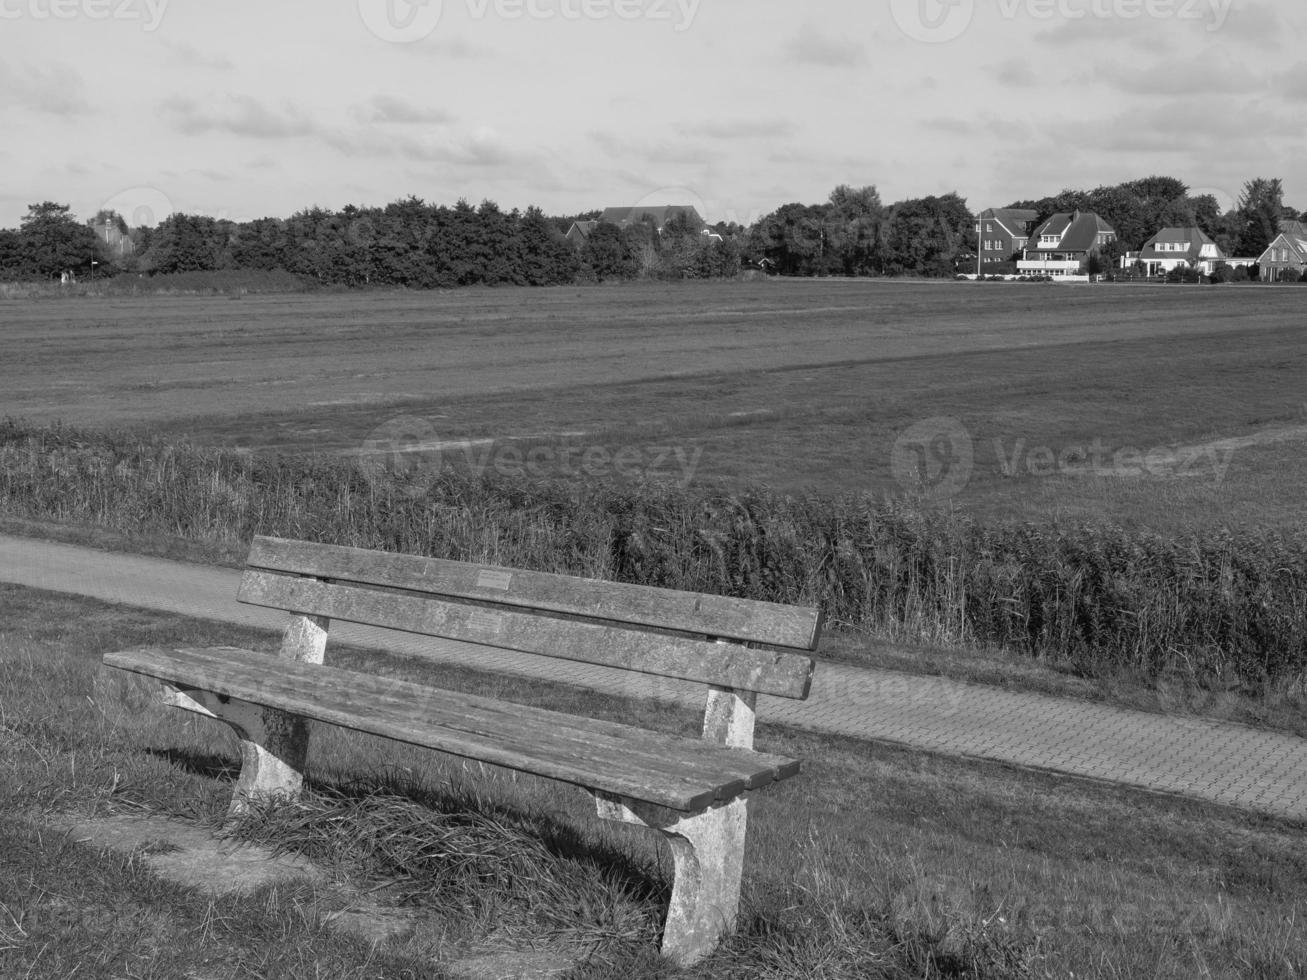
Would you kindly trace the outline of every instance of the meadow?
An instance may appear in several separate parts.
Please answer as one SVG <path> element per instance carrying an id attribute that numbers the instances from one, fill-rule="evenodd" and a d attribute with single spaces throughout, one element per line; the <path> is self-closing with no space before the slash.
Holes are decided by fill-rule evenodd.
<path id="1" fill-rule="evenodd" d="M 766 281 L 527 290 L 1 298 L 0 520 L 8 530 L 239 563 L 252 533 L 270 533 L 784 601 L 821 602 L 831 626 L 821 655 L 1171 710 L 1193 710 L 1304 734 L 1307 685 L 1307 555 L 1299 499 L 1307 356 L 1296 289 Z M 143 687 L 97 670 L 99 653 L 140 643 L 232 643 L 269 649 L 270 637 L 28 590 L 0 589 L 0 897 L 0 974 L 428 976 L 431 951 L 508 938 L 572 951 L 579 977 L 672 977 L 651 951 L 666 892 L 665 853 L 584 818 L 584 805 L 553 788 L 325 732 L 307 808 L 248 821 L 238 832 L 275 845 L 307 849 L 338 877 L 370 883 L 398 875 L 436 924 L 379 953 L 323 928 L 335 898 L 305 889 L 268 892 L 251 904 L 202 898 L 153 881 L 132 861 L 92 856 L 43 830 L 51 817 L 149 809 L 216 824 L 230 789 L 235 743 L 208 726 L 157 711 Z M 804 777 L 757 802 L 742 934 L 696 977 L 1296 977 L 1305 969 L 1302 826 L 1107 786 L 763 726 L 759 746 L 807 759 Z M 445 672 L 439 684 L 683 728 L 694 721 L 666 708 L 493 676 Z"/>
<path id="2" fill-rule="evenodd" d="M 40 298 L 0 301 L 3 412 L 34 421 L 134 429 L 208 445 L 326 455 L 403 445 L 420 451 L 406 464 L 578 481 L 640 481 L 736 489 L 766 486 L 785 492 L 908 494 L 982 518 L 1109 522 L 1171 531 L 1198 525 L 1287 524 L 1300 514 L 1307 340 L 1300 326 L 1304 293 L 1284 288 L 1085 286 L 759 279 L 751 282 L 567 288 L 269 295 Z"/>
<path id="3" fill-rule="evenodd" d="M 158 879 L 133 856 L 97 851 L 66 831 L 71 822 L 108 814 L 165 813 L 217 829 L 226 810 L 239 753 L 226 728 L 158 705 L 156 686 L 97 666 L 102 652 L 144 644 L 231 644 L 272 651 L 273 635 L 9 586 L 0 588 L 0 930 L 0 975 L 18 977 L 110 976 L 158 980 L 268 977 L 388 980 L 505 975 L 453 970 L 451 963 L 476 950 L 546 950 L 571 964 L 569 980 L 671 980 L 1031 980 L 1049 978 L 1292 980 L 1307 969 L 1307 864 L 1301 825 L 1085 780 L 761 725 L 759 747 L 805 760 L 803 774 L 752 799 L 741 930 L 714 957 L 682 972 L 657 957 L 657 932 L 667 901 L 670 856 L 653 835 L 595 820 L 591 801 L 580 791 L 325 727 L 314 731 L 311 790 L 302 806 L 261 809 L 231 830 L 239 837 L 311 857 L 328 871 L 328 884 L 271 885 L 250 898 L 216 897 Z M 565 686 L 457 670 L 341 647 L 330 655 L 344 666 L 687 733 L 699 713 L 598 695 Z M 379 947 L 331 927 L 331 917 L 370 900 L 417 916 L 410 932 Z"/>

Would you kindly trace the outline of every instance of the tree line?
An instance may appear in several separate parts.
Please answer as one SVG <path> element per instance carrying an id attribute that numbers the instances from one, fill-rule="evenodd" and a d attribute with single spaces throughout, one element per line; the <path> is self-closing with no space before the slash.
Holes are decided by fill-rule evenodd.
<path id="1" fill-rule="evenodd" d="M 724 278 L 750 268 L 794 276 L 949 276 L 968 269 L 977 254 L 976 217 L 956 192 L 884 204 L 876 187 L 839 185 L 822 204 L 786 203 L 747 227 L 723 221 L 709 229 L 689 212 L 672 215 L 661 229 L 648 220 L 623 226 L 599 223 L 579 245 L 565 236 L 574 221 L 597 219 L 599 212 L 550 217 L 535 207 L 505 212 L 491 201 L 444 206 L 409 197 L 381 207 L 308 208 L 285 219 L 266 217 L 244 222 L 175 212 L 155 226 L 131 228 L 117 212 L 104 211 L 82 224 L 67 205 L 47 201 L 30 206 L 18 229 L 0 229 L 0 280 L 46 279 L 70 272 L 78 276 L 236 270 L 284 271 L 333 285 L 443 288 L 478 284 L 548 285 L 641 278 Z M 1248 181 L 1236 206 L 1224 214 L 1212 195 L 1190 196 L 1188 186 L 1173 177 L 1154 176 L 1094 190 L 1065 190 L 1053 196 L 1009 204 L 1036 212 L 1038 222 L 1059 211 L 1095 211 L 1117 230 L 1118 238 L 1099 257 L 1105 267 L 1165 226 L 1200 227 L 1230 255 L 1259 255 L 1276 235 L 1283 220 L 1307 217 L 1284 204 L 1282 181 L 1263 177 Z"/>
<path id="2" fill-rule="evenodd" d="M 687 213 L 673 216 L 661 230 L 646 221 L 622 228 L 601 224 L 579 247 L 565 236 L 574 220 L 598 218 L 598 212 L 566 217 L 547 217 L 539 208 L 505 211 L 489 200 L 474 208 L 464 200 L 449 208 L 410 197 L 380 208 L 306 209 L 284 219 L 267 217 L 244 222 L 174 212 L 155 227 L 129 228 L 117 212 L 102 211 L 83 225 L 66 205 L 48 201 L 31 205 L 19 228 L 0 230 L 0 279 L 46 279 L 70 272 L 79 277 L 125 273 L 153 274 L 237 270 L 285 271 L 331 285 L 442 288 L 472 285 L 554 285 L 604 279 L 719 277 L 736 275 L 742 263 L 737 239 L 703 234 L 704 228 Z"/>

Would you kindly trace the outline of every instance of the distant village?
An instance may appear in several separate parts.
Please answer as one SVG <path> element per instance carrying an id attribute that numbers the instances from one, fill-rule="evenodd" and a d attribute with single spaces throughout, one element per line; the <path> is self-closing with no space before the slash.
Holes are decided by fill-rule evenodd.
<path id="1" fill-rule="evenodd" d="M 990 275 L 1015 259 L 1016 275 L 1083 281 L 1110 273 L 1106 269 L 1090 274 L 1095 254 L 1117 239 L 1116 230 L 1094 212 L 1057 213 L 1036 226 L 1038 215 L 1031 209 L 1001 208 L 983 211 L 975 225 L 979 246 L 976 276 Z M 1278 282 L 1291 275 L 1296 282 L 1307 267 L 1307 224 L 1298 220 L 1281 220 L 1278 234 L 1261 254 L 1253 256 L 1228 256 L 1206 232 L 1195 226 L 1162 228 L 1146 241 L 1140 250 L 1121 253 L 1114 268 L 1123 275 L 1156 278 L 1187 272 L 1212 278 L 1221 267 L 1231 270 L 1231 279 L 1239 275 L 1233 270 L 1255 270 L 1260 281 Z"/>

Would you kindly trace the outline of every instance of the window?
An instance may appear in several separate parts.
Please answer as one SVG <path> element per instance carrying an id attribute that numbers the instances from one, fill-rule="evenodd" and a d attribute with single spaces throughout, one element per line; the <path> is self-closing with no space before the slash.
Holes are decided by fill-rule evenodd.
<path id="1" fill-rule="evenodd" d="M 992 222 L 987 222 L 985 230 L 988 234 L 993 232 L 993 226 Z"/>

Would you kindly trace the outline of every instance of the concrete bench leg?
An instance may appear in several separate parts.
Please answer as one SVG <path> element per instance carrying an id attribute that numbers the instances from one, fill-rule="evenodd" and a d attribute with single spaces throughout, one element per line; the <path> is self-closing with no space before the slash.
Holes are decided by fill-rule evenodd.
<path id="1" fill-rule="evenodd" d="M 743 798 L 693 814 L 684 814 L 648 804 L 596 795 L 599 816 L 606 819 L 646 826 L 659 830 L 668 837 L 674 861 L 674 881 L 661 952 L 680 966 L 691 966 L 713 952 L 722 936 L 734 929 L 738 912 L 747 821 L 747 800 Z"/>
<path id="2" fill-rule="evenodd" d="M 305 719 L 292 714 L 196 689 L 184 689 L 165 684 L 165 703 L 223 721 L 232 727 L 239 736 L 242 766 L 228 813 L 229 819 L 243 813 L 252 799 L 278 797 L 297 801 L 302 791 L 308 748 L 308 731 Z M 330 621 L 327 617 L 293 613 L 283 636 L 278 656 L 291 661 L 323 664 Z"/>
<path id="3" fill-rule="evenodd" d="M 220 720 L 232 727 L 240 740 L 241 769 L 228 813 L 228 819 L 243 813 L 252 799 L 278 796 L 298 800 L 302 787 L 308 746 L 307 724 L 303 718 L 248 702 L 220 696 L 208 691 L 176 688 L 165 684 L 165 703 Z"/>

